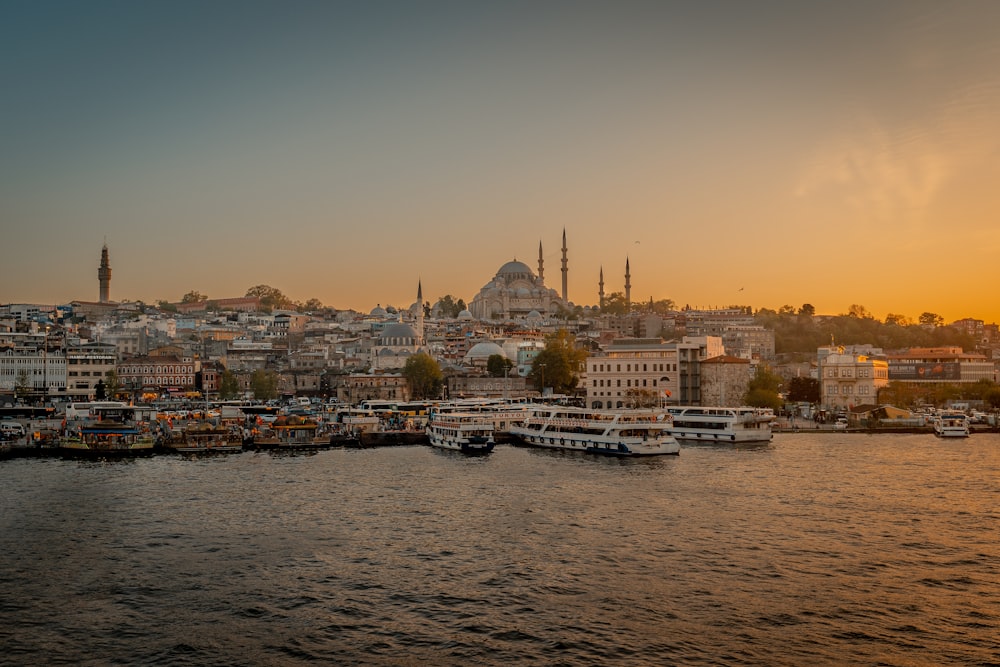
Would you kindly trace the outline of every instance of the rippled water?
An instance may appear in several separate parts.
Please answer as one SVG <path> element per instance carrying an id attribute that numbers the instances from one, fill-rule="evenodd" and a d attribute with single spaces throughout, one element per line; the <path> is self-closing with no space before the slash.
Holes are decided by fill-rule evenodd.
<path id="1" fill-rule="evenodd" d="M 0 462 L 0 664 L 294 665 L 298 664 L 757 665 L 1000 665 L 1000 435 L 980 434 L 956 443 L 924 435 L 786 434 L 757 449 L 685 447 L 680 456 L 622 461 L 504 446 L 487 457 L 472 458 L 422 447 L 324 451 L 308 457 L 247 453 L 196 460 L 162 456 L 123 464 L 24 459 Z"/>

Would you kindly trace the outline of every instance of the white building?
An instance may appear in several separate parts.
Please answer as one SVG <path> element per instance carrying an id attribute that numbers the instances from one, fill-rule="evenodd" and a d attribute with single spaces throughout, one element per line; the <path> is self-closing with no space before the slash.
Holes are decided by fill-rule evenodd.
<path id="1" fill-rule="evenodd" d="M 889 381 L 888 362 L 863 355 L 845 353 L 841 347 L 834 352 L 828 349 L 819 366 L 820 382 L 820 404 L 828 410 L 847 410 L 856 405 L 873 404 L 878 403 L 878 390 L 888 385 Z"/>

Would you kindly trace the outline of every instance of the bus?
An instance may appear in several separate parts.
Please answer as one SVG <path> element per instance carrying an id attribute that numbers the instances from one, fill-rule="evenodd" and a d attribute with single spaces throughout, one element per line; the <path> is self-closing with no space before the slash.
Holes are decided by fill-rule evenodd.
<path id="1" fill-rule="evenodd" d="M 121 409 L 129 407 L 126 403 L 113 401 L 100 401 L 96 402 L 72 402 L 66 405 L 65 412 L 66 421 L 88 419 L 98 412 L 103 409 Z"/>

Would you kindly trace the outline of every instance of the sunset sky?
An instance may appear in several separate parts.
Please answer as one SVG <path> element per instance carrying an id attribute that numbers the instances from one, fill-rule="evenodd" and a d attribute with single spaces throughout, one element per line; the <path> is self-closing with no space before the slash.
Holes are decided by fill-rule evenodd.
<path id="1" fill-rule="evenodd" d="M 470 301 L 503 263 L 515 258 L 536 269 L 539 240 L 544 246 L 546 283 L 558 290 L 561 233 L 567 230 L 570 301 L 595 305 L 599 270 L 603 265 L 606 292 L 623 291 L 625 258 L 630 259 L 633 301 L 666 298 L 691 307 L 814 305 L 818 314 L 838 314 L 859 303 L 880 320 L 889 313 L 1000 320 L 1000 1 L 829 2 L 546 2 L 86 1 L 9 0 L 0 4 L 0 302 L 62 303 L 98 299 L 97 267 L 105 240 L 111 253 L 111 299 L 176 300 L 192 289 L 214 298 L 241 296 L 251 285 L 270 284 L 297 301 L 315 297 L 331 307 L 360 309 L 413 303 L 418 279 L 428 301 L 447 294 Z"/>

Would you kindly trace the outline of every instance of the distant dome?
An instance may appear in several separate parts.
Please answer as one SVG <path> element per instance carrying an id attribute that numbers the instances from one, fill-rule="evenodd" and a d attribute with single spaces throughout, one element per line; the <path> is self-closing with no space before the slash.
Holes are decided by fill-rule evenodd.
<path id="1" fill-rule="evenodd" d="M 528 313 L 527 318 L 530 319 L 541 319 L 541 314 L 536 310 L 532 310 L 532 311 Z"/>
<path id="2" fill-rule="evenodd" d="M 502 276 L 522 274 L 534 275 L 529 267 L 521 261 L 513 260 L 503 265 L 497 272 L 497 276 Z"/>
<path id="3" fill-rule="evenodd" d="M 486 341 L 475 344 L 466 354 L 465 361 L 486 360 L 493 355 L 500 355 L 505 357 L 503 350 L 498 344 L 491 342 Z"/>
<path id="4" fill-rule="evenodd" d="M 373 317 L 379 317 L 383 318 L 388 315 L 387 311 L 378 305 L 369 313 Z"/>
<path id="5" fill-rule="evenodd" d="M 413 327 L 406 323 L 398 322 L 384 328 L 379 338 L 383 340 L 396 339 L 417 339 L 417 334 Z"/>
<path id="6" fill-rule="evenodd" d="M 458 314 L 457 319 L 462 320 L 470 320 L 474 319 L 472 314 L 468 309 L 463 310 Z"/>
<path id="7" fill-rule="evenodd" d="M 520 298 L 526 298 L 531 296 L 531 291 L 524 287 L 520 287 L 515 292 L 516 296 Z"/>

